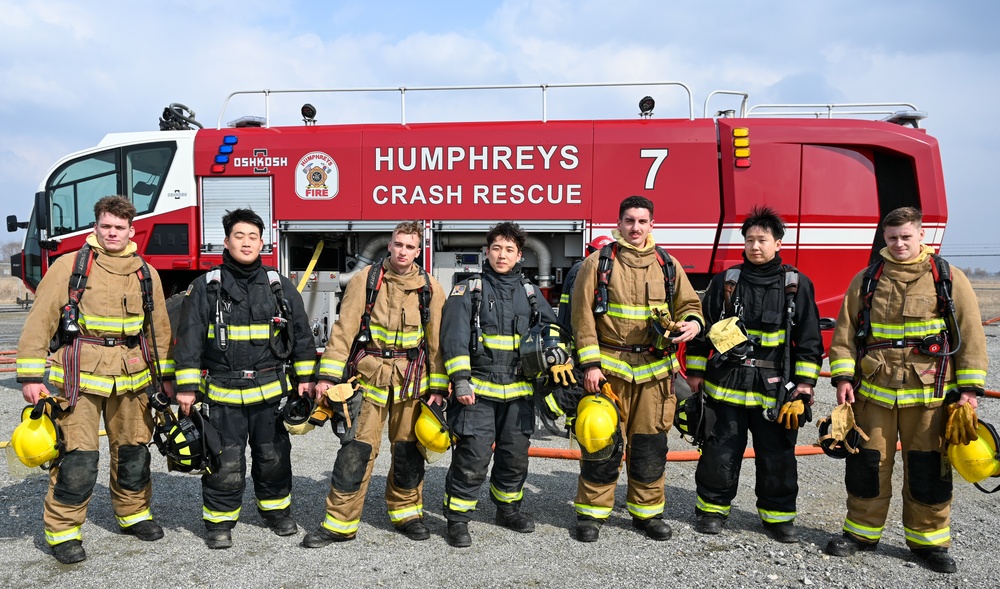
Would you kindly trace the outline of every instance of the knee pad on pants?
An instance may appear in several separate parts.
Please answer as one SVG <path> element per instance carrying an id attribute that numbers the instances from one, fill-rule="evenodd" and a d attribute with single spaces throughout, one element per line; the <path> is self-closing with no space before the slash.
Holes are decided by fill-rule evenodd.
<path id="1" fill-rule="evenodd" d="M 394 471 L 393 476 L 393 484 L 400 489 L 415 489 L 423 479 L 425 471 L 424 460 L 415 441 L 400 441 L 395 444 L 393 450 Z"/>
<path id="2" fill-rule="evenodd" d="M 610 457 L 606 460 L 581 460 L 581 477 L 585 480 L 598 484 L 609 484 L 617 482 L 619 474 L 619 469 L 624 453 L 624 449 L 620 435 L 616 433 L 615 448 Z"/>
<path id="3" fill-rule="evenodd" d="M 910 493 L 917 502 L 927 505 L 935 505 L 947 502 L 952 499 L 952 478 L 950 465 L 946 470 L 942 469 L 942 455 L 934 451 L 912 451 L 907 452 L 908 479 Z"/>
<path id="4" fill-rule="evenodd" d="M 205 486 L 218 491 L 229 492 L 243 490 L 244 478 L 242 463 L 243 457 L 237 447 L 226 447 L 221 451 L 219 466 L 215 471 L 207 475 L 203 479 Z"/>
<path id="5" fill-rule="evenodd" d="M 860 448 L 858 453 L 848 455 L 846 459 L 845 472 L 845 482 L 846 490 L 852 495 L 861 499 L 870 499 L 878 497 L 880 493 L 879 470 L 880 452 L 874 449 Z"/>
<path id="6" fill-rule="evenodd" d="M 331 485 L 340 492 L 356 492 L 360 489 L 372 452 L 372 445 L 356 440 L 356 439 L 340 447 L 333 470 Z"/>
<path id="7" fill-rule="evenodd" d="M 736 475 L 737 471 L 732 449 L 727 446 L 717 446 L 709 443 L 703 447 L 703 453 L 698 462 L 696 469 L 696 483 L 712 490 L 731 489 L 736 483 Z M 742 455 L 735 459 L 742 461 Z"/>
<path id="8" fill-rule="evenodd" d="M 99 451 L 88 451 L 76 450 L 67 453 L 61 460 L 53 491 L 55 500 L 66 505 L 80 505 L 84 503 L 90 498 L 97 480 L 98 471 Z"/>
<path id="9" fill-rule="evenodd" d="M 123 489 L 136 492 L 144 489 L 150 484 L 150 454 L 148 448 L 144 445 L 129 445 L 118 447 L 118 468 L 117 479 L 118 483 Z"/>
<path id="10" fill-rule="evenodd" d="M 629 467 L 628 471 L 630 477 L 641 483 L 653 483 L 663 476 L 665 469 L 667 446 L 667 439 L 665 431 L 653 434 L 637 434 L 633 435 L 628 457 Z"/>

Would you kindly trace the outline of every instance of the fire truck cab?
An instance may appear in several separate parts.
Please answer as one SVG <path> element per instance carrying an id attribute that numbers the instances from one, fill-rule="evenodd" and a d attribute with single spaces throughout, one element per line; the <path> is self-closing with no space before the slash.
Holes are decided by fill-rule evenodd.
<path id="1" fill-rule="evenodd" d="M 426 230 L 420 263 L 446 287 L 482 268 L 486 231 L 500 220 L 515 220 L 530 234 L 522 262 L 526 272 L 556 303 L 566 271 L 584 255 L 586 242 L 615 228 L 619 201 L 635 193 L 654 201 L 654 238 L 679 260 L 697 288 L 703 288 L 712 275 L 742 261 L 743 241 L 738 228 L 753 205 L 765 204 L 777 209 L 788 225 L 780 256 L 814 279 L 821 316 L 835 316 L 850 278 L 884 246 L 879 221 L 899 205 L 922 208 L 928 244 L 939 248 L 948 216 L 938 142 L 918 126 L 924 115 L 909 103 L 830 105 L 749 105 L 746 93 L 715 91 L 705 99 L 703 116 L 697 118 L 690 88 L 674 81 L 639 84 L 562 85 L 567 88 L 630 87 L 635 94 L 668 90 L 686 95 L 686 117 L 654 117 L 652 99 L 642 99 L 639 114 L 617 119 L 548 120 L 546 92 L 561 85 L 316 90 L 321 93 L 399 93 L 402 115 L 397 123 L 316 125 L 312 105 L 302 106 L 303 124 L 271 125 L 271 99 L 285 90 L 244 93 L 263 97 L 264 115 L 223 123 L 225 105 L 216 128 L 203 128 L 181 104 L 166 108 L 159 132 L 110 133 L 96 147 L 61 158 L 41 181 L 28 222 L 8 217 L 8 229 L 27 228 L 23 254 L 15 258 L 15 269 L 33 290 L 54 258 L 79 250 L 94 223 L 92 211 L 96 199 L 111 194 L 127 195 L 139 211 L 134 223 L 139 252 L 159 271 L 169 297 L 221 260 L 224 236 L 220 217 L 236 207 L 252 207 L 267 223 L 263 260 L 300 284 L 319 347 L 324 345 L 346 282 L 385 252 L 393 228 L 400 220 L 421 220 Z M 533 90 L 542 91 L 542 117 L 532 121 L 411 123 L 406 120 L 406 95 L 417 92 Z M 710 114 L 709 105 L 724 95 L 739 102 L 739 108 Z"/>

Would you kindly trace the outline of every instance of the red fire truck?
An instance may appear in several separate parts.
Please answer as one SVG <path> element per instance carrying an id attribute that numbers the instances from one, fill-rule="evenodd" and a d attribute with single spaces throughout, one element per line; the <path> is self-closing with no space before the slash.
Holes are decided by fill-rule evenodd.
<path id="1" fill-rule="evenodd" d="M 166 108 L 159 132 L 109 134 L 97 147 L 63 157 L 42 180 L 29 221 L 8 217 L 8 229 L 27 228 L 24 250 L 14 267 L 33 289 L 53 259 L 78 249 L 93 225 L 93 202 L 108 194 L 126 194 L 140 211 L 134 223 L 139 251 L 161 274 L 166 290 L 176 292 L 221 259 L 224 211 L 237 207 L 253 207 L 270 227 L 262 259 L 301 284 L 320 346 L 336 314 L 340 294 L 349 278 L 385 250 L 392 227 L 400 220 L 421 219 L 426 227 L 422 262 L 446 287 L 481 268 L 485 231 L 499 220 L 514 219 L 530 234 L 522 265 L 555 302 L 564 275 L 593 236 L 611 233 L 622 197 L 638 193 L 655 201 L 655 239 L 679 259 L 696 287 L 705 287 L 710 276 L 741 260 L 740 224 L 753 205 L 769 204 L 789 223 L 781 254 L 815 281 L 821 314 L 835 317 L 849 279 L 885 244 L 877 224 L 886 212 L 907 204 L 923 209 L 928 244 L 939 248 L 948 216 L 938 142 L 918 126 L 924 116 L 912 104 L 824 105 L 749 105 L 746 94 L 721 90 L 707 96 L 700 119 L 689 87 L 675 82 L 561 85 L 565 87 L 634 86 L 637 95 L 666 90 L 686 94 L 687 117 L 653 117 L 653 100 L 642 99 L 638 116 L 599 120 L 548 120 L 548 91 L 560 85 L 348 89 L 317 91 L 322 93 L 393 92 L 400 94 L 401 119 L 394 123 L 315 125 L 315 108 L 302 106 L 303 124 L 271 126 L 271 99 L 285 91 L 261 90 L 265 116 L 238 119 L 228 124 L 205 129 L 179 104 Z M 407 123 L 405 97 L 419 91 L 505 91 L 531 88 L 542 91 L 542 116 L 535 121 Z M 708 114 L 711 101 L 732 100 L 740 108 Z"/>

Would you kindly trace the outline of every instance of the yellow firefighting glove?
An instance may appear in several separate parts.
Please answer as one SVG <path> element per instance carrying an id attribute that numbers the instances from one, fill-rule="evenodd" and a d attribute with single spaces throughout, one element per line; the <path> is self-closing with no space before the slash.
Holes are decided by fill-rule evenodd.
<path id="1" fill-rule="evenodd" d="M 670 312 L 670 305 L 666 303 L 650 307 L 651 316 L 654 321 L 658 322 L 665 332 L 670 333 L 678 330 L 676 324 L 672 319 Z"/>
<path id="2" fill-rule="evenodd" d="M 571 360 L 563 364 L 554 365 L 549 368 L 552 375 L 553 381 L 557 386 L 567 387 L 571 384 L 577 384 L 577 381 L 573 373 L 573 365 Z"/>
<path id="3" fill-rule="evenodd" d="M 978 439 L 978 435 L 976 431 L 978 424 L 978 417 L 973 407 L 967 403 L 959 406 L 957 403 L 952 403 L 947 406 L 948 418 L 946 423 L 945 436 L 949 443 L 955 445 L 966 445 Z"/>
<path id="4" fill-rule="evenodd" d="M 747 341 L 747 337 L 737 324 L 739 317 L 733 316 L 714 323 L 706 335 L 717 351 L 722 354 L 742 343 Z"/>
<path id="5" fill-rule="evenodd" d="M 796 399 L 791 401 L 784 403 L 781 408 L 778 415 L 777 422 L 783 425 L 787 429 L 794 430 L 799 428 L 799 418 L 805 411 L 805 406 L 802 399 Z"/>

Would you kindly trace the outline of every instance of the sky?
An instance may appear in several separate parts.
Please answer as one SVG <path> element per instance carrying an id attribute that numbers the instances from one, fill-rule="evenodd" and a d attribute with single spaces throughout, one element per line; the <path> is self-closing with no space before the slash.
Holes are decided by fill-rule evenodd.
<path id="1" fill-rule="evenodd" d="M 1000 95 L 1000 45 L 995 41 L 1000 2 L 909 0 L 820 2 L 784 1 L 724 2 L 519 0 L 460 2 L 367 1 L 195 0 L 0 1 L 0 212 L 25 218 L 40 180 L 58 157 L 96 145 L 107 132 L 156 130 L 162 108 L 177 101 L 192 108 L 203 125 L 215 127 L 226 96 L 237 90 L 680 80 L 692 88 L 698 117 L 708 93 L 719 89 L 748 91 L 751 104 L 790 103 L 907 102 L 930 114 L 921 125 L 940 142 L 950 214 L 944 249 L 952 245 L 998 244 L 993 151 L 998 143 L 992 123 L 992 100 Z M 511 99 L 429 99 L 427 95 L 407 97 L 407 119 L 416 121 L 539 118 L 537 94 Z M 350 95 L 316 100 L 320 123 L 399 121 L 398 96 Z M 553 118 L 622 118 L 600 109 L 617 103 L 618 95 L 600 92 L 551 101 Z M 657 98 L 657 115 L 686 117 L 678 94 Z M 222 116 L 223 123 L 261 107 L 237 98 Z M 301 96 L 284 110 L 295 115 L 278 123 L 301 124 L 297 114 Z"/>

